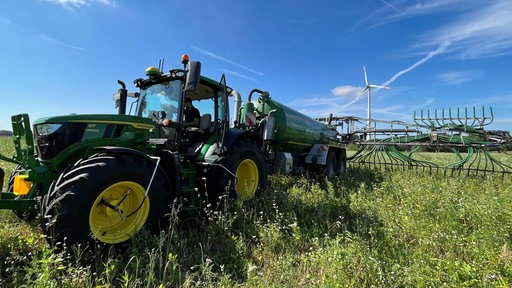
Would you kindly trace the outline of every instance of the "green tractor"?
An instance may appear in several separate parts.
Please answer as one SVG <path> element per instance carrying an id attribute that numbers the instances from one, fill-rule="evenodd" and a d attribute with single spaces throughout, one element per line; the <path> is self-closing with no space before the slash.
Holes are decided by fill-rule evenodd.
<path id="1" fill-rule="evenodd" d="M 118 81 L 121 87 L 114 97 L 119 114 L 105 115 L 71 115 L 41 118 L 33 122 L 32 129 L 28 115 L 23 114 L 12 116 L 13 136 L 16 153 L 12 158 L 0 155 L 0 159 L 17 165 L 5 186 L 6 191 L 1 193 L 0 209 L 13 209 L 21 218 L 40 214 L 43 232 L 51 246 L 81 244 L 91 246 L 95 244 L 124 244 L 144 227 L 152 231 L 160 231 L 167 221 L 166 216 L 174 202 L 183 210 L 195 210 L 210 204 L 215 206 L 220 196 L 226 195 L 230 198 L 251 199 L 265 187 L 268 173 L 299 173 L 308 168 L 320 169 L 330 176 L 345 171 L 346 152 L 340 145 L 334 130 L 271 99 L 268 93 L 257 89 L 252 91 L 244 106 L 238 93 L 227 86 L 224 75 L 219 82 L 200 75 L 200 62 L 189 61 L 188 56 L 183 54 L 183 69 L 172 69 L 167 73 L 162 73 L 160 68 L 151 67 L 146 70 L 146 78 L 133 81 L 139 92 L 128 93 L 125 83 Z M 201 113 L 199 127 L 185 127 L 183 121 L 186 98 L 190 98 Z M 234 125 L 230 125 L 229 96 L 234 96 Z M 258 93 L 259 97 L 251 102 L 251 95 Z M 128 98 L 134 99 L 128 108 Z"/>

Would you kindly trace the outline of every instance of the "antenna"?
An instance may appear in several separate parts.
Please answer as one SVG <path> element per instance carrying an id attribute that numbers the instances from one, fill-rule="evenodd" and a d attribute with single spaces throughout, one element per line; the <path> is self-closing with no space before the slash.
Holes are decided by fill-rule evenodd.
<path id="1" fill-rule="evenodd" d="M 370 130 L 371 114 L 371 88 L 384 89 L 390 89 L 390 87 L 386 86 L 382 86 L 371 84 L 369 83 L 365 66 L 363 65 L 364 76 L 365 80 L 365 86 L 364 88 L 359 95 L 358 98 L 365 92 L 367 91 L 368 92 L 368 96 L 367 119 L 367 124 L 366 129 Z M 367 138 L 369 139 L 369 133 Z"/>
<path id="2" fill-rule="evenodd" d="M 163 72 L 164 66 L 164 58 L 163 58 L 159 60 L 159 67 L 158 67 L 161 72 Z"/>

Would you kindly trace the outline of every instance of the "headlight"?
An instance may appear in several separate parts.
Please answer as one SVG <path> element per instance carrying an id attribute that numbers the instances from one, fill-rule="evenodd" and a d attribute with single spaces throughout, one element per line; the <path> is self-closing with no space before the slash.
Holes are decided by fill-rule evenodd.
<path id="1" fill-rule="evenodd" d="M 34 126 L 37 153 L 41 159 L 45 160 L 54 158 L 56 156 L 63 150 L 73 144 L 82 140 L 83 134 L 88 123 L 74 123 L 68 122 L 63 124 L 47 123 L 39 124 Z"/>
<path id="2" fill-rule="evenodd" d="M 37 135 L 42 136 L 54 133 L 55 132 L 60 128 L 61 128 L 63 124 L 57 124 L 49 123 L 47 124 L 43 124 L 37 125 L 35 126 L 37 134 Z"/>

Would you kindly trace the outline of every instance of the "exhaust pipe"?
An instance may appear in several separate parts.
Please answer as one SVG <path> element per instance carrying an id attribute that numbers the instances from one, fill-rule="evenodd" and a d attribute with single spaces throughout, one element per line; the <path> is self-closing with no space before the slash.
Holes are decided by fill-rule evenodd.
<path id="1" fill-rule="evenodd" d="M 233 121 L 236 123 L 238 123 L 240 115 L 240 110 L 242 102 L 242 99 L 238 91 L 234 90 L 230 94 L 234 96 L 234 117 Z"/>
<path id="2" fill-rule="evenodd" d="M 115 99 L 117 100 L 116 103 L 118 110 L 118 114 L 122 114 L 122 115 L 126 114 L 127 96 L 127 91 L 125 83 L 119 80 L 118 79 L 118 84 L 119 84 L 123 87 L 118 90 L 119 99 Z"/>

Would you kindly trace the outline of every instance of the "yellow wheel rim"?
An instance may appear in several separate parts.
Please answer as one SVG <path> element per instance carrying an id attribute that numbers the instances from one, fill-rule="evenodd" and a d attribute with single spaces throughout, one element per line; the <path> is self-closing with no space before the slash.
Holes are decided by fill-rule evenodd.
<path id="1" fill-rule="evenodd" d="M 129 181 L 122 182 L 118 182 L 105 189 L 96 199 L 90 211 L 89 220 L 90 228 L 95 238 L 104 243 L 113 244 L 124 242 L 130 238 L 141 229 L 148 216 L 150 208 L 149 198 L 144 199 L 146 189 L 137 183 Z"/>
<path id="2" fill-rule="evenodd" d="M 258 168 L 256 164 L 253 160 L 249 159 L 244 159 L 239 165 L 236 171 L 236 182 L 235 189 L 238 195 L 245 199 L 253 198 L 258 188 L 259 176 L 259 172 Z"/>

